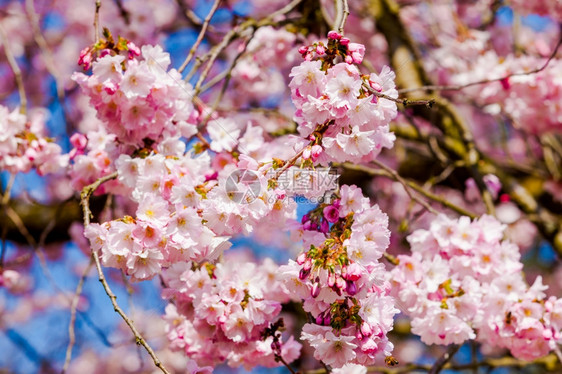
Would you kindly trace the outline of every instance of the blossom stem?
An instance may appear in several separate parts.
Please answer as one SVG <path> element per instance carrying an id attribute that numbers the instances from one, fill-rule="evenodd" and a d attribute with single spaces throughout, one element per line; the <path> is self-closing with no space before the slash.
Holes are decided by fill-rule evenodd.
<path id="1" fill-rule="evenodd" d="M 64 374 L 68 368 L 71 360 L 73 347 L 75 343 L 75 324 L 77 308 L 80 296 L 82 292 L 83 285 L 88 274 L 92 268 L 94 264 L 93 258 L 90 258 L 89 264 L 84 271 L 80 279 L 76 288 L 74 296 L 71 303 L 71 313 L 70 320 L 68 328 L 69 337 L 69 341 L 66 352 L 65 360 L 61 374 Z"/>
<path id="2" fill-rule="evenodd" d="M 186 58 L 178 70 L 179 73 L 182 73 L 189 63 L 193 57 L 203 39 L 212 18 L 219 6 L 222 0 L 215 0 L 210 11 L 204 20 L 201 30 L 195 42 L 189 52 Z"/>

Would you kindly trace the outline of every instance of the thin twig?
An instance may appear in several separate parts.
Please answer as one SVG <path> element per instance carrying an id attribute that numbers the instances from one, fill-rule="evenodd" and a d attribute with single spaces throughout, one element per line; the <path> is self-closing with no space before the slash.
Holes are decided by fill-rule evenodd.
<path id="1" fill-rule="evenodd" d="M 215 61 L 220 53 L 235 39 L 239 36 L 238 32 L 239 28 L 234 28 L 229 31 L 218 45 L 214 46 L 211 51 L 209 59 L 195 86 L 194 92 L 194 96 L 198 96 L 201 90 L 201 86 L 204 81 L 209 73 Z"/>
<path id="2" fill-rule="evenodd" d="M 27 106 L 27 101 L 22 74 L 20 69 L 10 48 L 7 35 L 3 27 L 0 24 L 0 36 L 1 42 L 4 46 L 4 50 L 8 63 L 14 74 L 15 79 L 20 99 L 20 113 L 25 115 Z"/>
<path id="3" fill-rule="evenodd" d="M 435 99 L 423 100 L 413 100 L 405 98 L 404 99 L 396 98 L 387 95 L 377 91 L 372 88 L 368 84 L 364 83 L 363 86 L 365 88 L 371 93 L 376 96 L 380 98 L 386 99 L 402 105 L 405 107 L 412 106 L 425 106 L 431 108 L 435 103 Z"/>
<path id="4" fill-rule="evenodd" d="M 312 140 L 308 145 L 304 147 L 298 152 L 283 164 L 283 165 L 276 173 L 272 179 L 276 180 L 289 168 L 295 164 L 297 160 L 301 157 L 304 152 L 306 148 L 314 143 Z M 317 126 L 314 132 L 322 134 L 329 126 L 333 124 L 334 120 L 330 120 L 323 124 Z"/>
<path id="5" fill-rule="evenodd" d="M 388 173 L 398 182 L 403 186 L 410 199 L 418 203 L 428 211 L 434 214 L 438 215 L 439 213 L 425 201 L 419 198 L 411 193 L 410 188 L 405 180 L 394 170 L 377 160 L 373 160 L 372 162 L 379 167 L 384 170 Z"/>
<path id="6" fill-rule="evenodd" d="M 475 219 L 477 215 L 468 211 L 461 207 L 454 204 L 438 195 L 432 193 L 426 190 L 415 182 L 402 178 L 407 186 L 418 192 L 424 196 L 458 213 Z M 340 166 L 346 169 L 361 171 L 373 176 L 383 176 L 389 178 L 394 179 L 393 175 L 385 170 L 380 169 L 376 169 L 361 165 L 357 165 L 350 163 L 343 163 L 341 164 L 333 164 L 334 167 Z"/>
<path id="7" fill-rule="evenodd" d="M 26 11 L 33 31 L 34 38 L 41 51 L 47 69 L 54 79 L 58 98 L 60 101 L 64 100 L 64 88 L 60 74 L 56 66 L 53 54 L 44 37 L 41 31 L 39 17 L 34 6 L 34 0 L 25 0 Z"/>
<path id="8" fill-rule="evenodd" d="M 193 77 L 195 73 L 205 61 L 210 60 L 207 64 L 196 85 L 195 90 L 195 97 L 201 92 L 201 85 L 208 74 L 212 65 L 220 53 L 234 40 L 241 35 L 247 28 L 254 27 L 256 30 L 261 27 L 274 25 L 280 23 L 276 19 L 279 17 L 288 13 L 304 0 L 293 0 L 284 7 L 274 12 L 268 16 L 258 21 L 250 19 L 230 30 L 223 38 L 220 43 L 212 48 L 208 53 L 201 57 L 197 57 L 194 65 L 190 71 L 183 80 L 188 81 Z"/>
<path id="9" fill-rule="evenodd" d="M 189 63 L 194 55 L 203 39 L 206 32 L 211 19 L 218 8 L 222 0 L 215 0 L 211 9 L 204 21 L 200 32 L 194 44 L 190 50 L 186 58 L 178 70 L 179 73 L 182 73 Z"/>
<path id="10" fill-rule="evenodd" d="M 449 362 L 455 354 L 460 348 L 460 345 L 451 345 L 445 353 L 435 362 L 428 374 L 437 374 L 444 368 L 445 364 Z"/>
<path id="11" fill-rule="evenodd" d="M 91 255 L 94 261 L 98 275 L 98 278 L 110 300 L 114 308 L 115 312 L 117 312 L 129 327 L 135 337 L 136 343 L 143 346 L 151 357 L 156 367 L 158 367 L 164 374 L 170 374 L 169 372 L 156 355 L 154 351 L 142 336 L 135 326 L 133 322 L 125 313 L 117 303 L 115 294 L 112 291 L 104 275 L 97 250 L 93 250 Z M 91 196 L 97 189 L 102 184 L 117 177 L 117 171 L 104 177 L 100 178 L 93 183 L 83 188 L 81 195 L 81 202 L 83 210 L 83 219 L 85 228 L 89 225 L 92 213 L 89 207 L 89 200 Z"/>
<path id="12" fill-rule="evenodd" d="M 68 327 L 69 341 L 66 352 L 65 361 L 61 373 L 64 374 L 68 368 L 71 360 L 73 347 L 75 343 L 75 324 L 77 308 L 80 296 L 82 292 L 83 285 L 88 274 L 94 265 L 94 261 L 91 257 L 89 263 L 84 271 L 79 281 L 75 291 L 74 296 L 71 303 L 71 312 L 70 321 Z"/>
<path id="13" fill-rule="evenodd" d="M 280 361 L 292 374 L 297 374 L 291 366 L 285 361 L 281 355 L 276 354 L 275 356 L 276 360 Z"/>

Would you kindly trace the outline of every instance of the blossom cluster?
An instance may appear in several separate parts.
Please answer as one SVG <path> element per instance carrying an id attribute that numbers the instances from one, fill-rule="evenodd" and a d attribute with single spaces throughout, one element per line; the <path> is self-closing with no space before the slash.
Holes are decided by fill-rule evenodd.
<path id="1" fill-rule="evenodd" d="M 189 262 L 176 263 L 164 272 L 163 278 L 168 288 L 164 289 L 164 296 L 170 299 L 164 318 L 167 323 L 166 331 L 172 350 L 182 350 L 199 365 L 216 365 L 226 360 L 230 366 L 237 367 L 243 365 L 248 369 L 257 365 L 272 367 L 281 365 L 278 356 L 288 363 L 294 361 L 300 354 L 301 344 L 295 341 L 291 335 L 284 343 L 281 338 L 282 323 L 272 323 L 278 316 L 281 310 L 281 303 L 288 301 L 287 291 L 279 280 L 277 272 L 278 268 L 270 259 L 260 264 L 252 262 L 228 261 L 214 265 L 207 263 L 199 265 Z"/>
<path id="2" fill-rule="evenodd" d="M 46 112 L 41 110 L 34 110 L 27 116 L 23 114 L 17 108 L 10 112 L 7 107 L 0 106 L 0 170 L 5 170 L 14 174 L 20 172 L 28 172 L 34 167 L 40 175 L 56 172 L 66 167 L 68 161 L 68 157 L 61 154 L 62 150 L 60 146 L 44 135 L 45 129 L 45 120 Z"/>
<path id="3" fill-rule="evenodd" d="M 467 217 L 452 219 L 440 214 L 431 224 L 429 230 L 417 230 L 407 238 L 413 254 L 398 256 L 399 265 L 391 271 L 392 279 L 405 313 L 412 317 L 412 332 L 420 336 L 425 344 L 460 344 L 470 339 L 476 339 L 485 344 L 508 349 L 517 358 L 531 360 L 545 355 L 561 341 L 562 300 L 553 297 L 545 299 L 545 288 L 539 276 L 531 287 L 526 284 L 521 273 L 522 266 L 518 247 L 502 238 L 505 227 L 493 217 L 485 215 L 473 222 Z"/>
<path id="4" fill-rule="evenodd" d="M 558 103 L 562 93 L 562 80 L 559 73 L 562 65 L 558 60 L 550 61 L 549 66 L 537 74 L 529 75 L 519 75 L 518 73 L 528 72 L 544 65 L 545 59 L 529 56 L 517 57 L 509 56 L 503 60 L 492 52 L 476 60 L 473 69 L 480 72 L 482 79 L 496 79 L 500 77 L 510 77 L 499 82 L 492 83 L 478 91 L 478 98 L 489 105 L 490 112 L 494 113 L 500 108 L 496 103 L 501 103 L 502 111 L 514 121 L 514 125 L 527 132 L 539 135 L 548 132 L 559 131 L 562 120 L 562 111 Z M 475 79 L 469 77 L 470 73 L 460 75 L 456 78 L 457 82 Z M 491 62 L 497 65 L 494 69 L 485 69 L 484 66 L 489 66 Z M 504 63 L 498 64 L 501 59 Z"/>
<path id="5" fill-rule="evenodd" d="M 395 75 L 386 65 L 379 74 L 362 75 L 357 66 L 362 60 L 366 49 L 363 45 L 355 43 L 335 32 L 329 32 L 328 43 L 318 42 L 308 47 L 304 46 L 299 49 L 305 60 L 290 71 L 292 79 L 289 85 L 293 102 L 296 107 L 296 118 L 300 135 L 315 141 L 316 145 L 321 146 L 324 152 L 319 153 L 318 162 L 339 161 L 364 162 L 373 160 L 380 152 L 383 147 L 392 148 L 395 138 L 394 134 L 389 131 L 389 123 L 397 114 L 397 107 L 394 101 L 377 96 L 374 92 L 393 98 L 398 96 L 394 81 Z M 317 129 L 319 125 L 329 125 L 319 135 Z M 343 58 L 344 62 L 336 62 Z"/>
<path id="6" fill-rule="evenodd" d="M 372 365 L 376 359 L 384 358 L 390 360 L 393 347 L 386 335 L 393 327 L 393 316 L 398 312 L 390 295 L 390 285 L 385 279 L 384 265 L 378 261 L 389 244 L 388 218 L 376 205 L 372 207 L 357 186 L 342 186 L 339 199 L 327 204 L 322 204 L 303 218 L 301 230 L 303 240 L 308 249 L 299 255 L 296 262 L 292 260 L 280 270 L 292 297 L 303 301 L 304 310 L 311 314 L 315 323 L 307 323 L 303 328 L 301 338 L 309 343 L 315 350 L 314 357 L 332 367 L 339 368 L 348 363 Z"/>
<path id="7" fill-rule="evenodd" d="M 181 74 L 175 69 L 168 69 L 171 62 L 170 57 L 160 46 L 143 45 L 140 49 L 131 42 L 127 42 L 126 47 L 121 46 L 120 49 L 101 49 L 99 58 L 95 59 L 91 50 L 87 49 L 83 51 L 80 62 L 87 68 L 92 65 L 92 74 L 74 73 L 73 78 L 80 86 L 82 90 L 90 99 L 90 104 L 97 110 L 97 116 L 102 122 L 107 133 L 115 136 L 117 142 L 127 149 L 148 146 L 161 141 L 166 138 L 183 136 L 189 138 L 197 132 L 193 116 L 197 116 L 192 103 L 193 93 L 191 85 L 183 81 Z M 123 49 L 128 53 L 123 55 Z"/>
<path id="8" fill-rule="evenodd" d="M 178 140 L 176 146 L 183 149 L 178 153 L 182 156 L 166 156 L 154 153 L 144 158 L 134 158 L 122 154 L 116 162 L 122 194 L 127 194 L 138 204 L 135 218 L 129 216 L 101 224 L 90 224 L 85 233 L 94 248 L 100 250 L 104 266 L 119 267 L 135 280 L 150 279 L 160 272 L 162 267 L 167 267 L 176 262 L 189 261 L 213 261 L 226 249 L 230 247 L 229 238 L 235 235 L 248 234 L 259 220 L 262 224 L 270 220 L 279 224 L 294 215 L 295 204 L 288 204 L 279 190 L 267 190 L 267 178 L 257 171 L 258 163 L 242 155 L 238 165 L 230 164 L 219 170 L 212 170 L 210 155 L 206 152 L 196 157 L 189 153 L 184 154 L 185 144 Z M 248 178 L 238 168 L 248 172 L 255 170 Z"/>

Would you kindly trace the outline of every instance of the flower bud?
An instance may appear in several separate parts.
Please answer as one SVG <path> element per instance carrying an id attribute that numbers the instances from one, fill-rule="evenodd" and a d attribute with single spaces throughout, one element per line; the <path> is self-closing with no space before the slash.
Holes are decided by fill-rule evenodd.
<path id="1" fill-rule="evenodd" d="M 329 39 L 338 40 L 342 38 L 342 35 L 337 32 L 332 30 L 333 31 L 329 31 L 327 35 Z"/>
<path id="2" fill-rule="evenodd" d="M 361 340 L 363 339 L 363 336 L 360 330 L 361 329 L 357 329 L 355 333 L 355 335 L 356 339 Z"/>
<path id="3" fill-rule="evenodd" d="M 346 284 L 347 288 L 346 286 L 347 293 L 351 296 L 355 295 L 357 292 L 357 288 L 355 282 L 349 281 L 347 281 Z"/>
<path id="4" fill-rule="evenodd" d="M 311 146 L 308 146 L 303 150 L 302 157 L 305 160 L 311 159 L 311 156 L 312 150 Z"/>
<path id="5" fill-rule="evenodd" d="M 347 266 L 347 276 L 343 278 L 349 281 L 356 281 L 361 278 L 362 274 L 362 271 L 361 266 L 354 262 Z M 343 277 L 343 272 L 342 275 Z"/>
<path id="6" fill-rule="evenodd" d="M 336 275 L 333 273 L 329 273 L 327 283 L 328 281 L 328 285 L 331 289 L 333 287 L 336 281 Z"/>
<path id="7" fill-rule="evenodd" d="M 313 145 L 311 149 L 311 156 L 314 162 L 319 156 L 320 156 L 323 151 L 323 150 L 322 146 L 318 145 Z"/>
<path id="8" fill-rule="evenodd" d="M 298 52 L 301 54 L 306 54 L 308 51 L 308 47 L 306 46 L 301 46 L 300 48 L 299 46 Z"/>
<path id="9" fill-rule="evenodd" d="M 318 297 L 319 294 L 321 289 L 320 290 L 320 286 L 318 282 L 314 282 L 311 289 L 311 296 L 314 298 Z"/>
<path id="10" fill-rule="evenodd" d="M 361 325 L 360 330 L 362 335 L 368 337 L 372 335 L 373 333 L 373 331 L 370 325 L 364 321 L 363 321 Z"/>
<path id="11" fill-rule="evenodd" d="M 299 279 L 301 280 L 305 280 L 309 275 L 311 271 L 310 270 L 301 269 L 299 272 Z"/>
<path id="12" fill-rule="evenodd" d="M 326 315 L 324 317 L 323 323 L 325 326 L 329 326 L 331 323 L 331 318 L 330 313 L 326 313 Z"/>
<path id="13" fill-rule="evenodd" d="M 299 265 L 303 265 L 306 260 L 307 256 L 306 258 L 306 253 L 304 252 L 302 253 L 297 257 L 296 261 Z"/>
<path id="14" fill-rule="evenodd" d="M 336 287 L 342 291 L 345 291 L 347 287 L 346 281 L 342 278 L 341 277 L 337 277 L 336 282 L 335 288 Z"/>
<path id="15" fill-rule="evenodd" d="M 340 44 L 343 45 L 348 45 L 350 43 L 350 39 L 346 38 L 347 37 L 342 37 L 340 40 Z"/>
<path id="16" fill-rule="evenodd" d="M 271 348 L 272 350 L 277 351 L 281 350 L 281 343 L 279 341 L 275 341 L 271 343 Z"/>

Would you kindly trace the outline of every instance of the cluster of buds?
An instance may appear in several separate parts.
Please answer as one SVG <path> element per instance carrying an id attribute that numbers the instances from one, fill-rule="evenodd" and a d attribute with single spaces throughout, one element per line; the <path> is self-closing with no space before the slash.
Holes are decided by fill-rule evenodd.
<path id="1" fill-rule="evenodd" d="M 341 34 L 336 31 L 330 31 L 328 34 L 328 42 L 326 45 L 323 41 L 316 42 L 309 46 L 301 46 L 298 51 L 304 59 L 308 61 L 312 60 L 315 56 L 324 58 L 333 62 L 333 61 L 338 55 L 348 64 L 360 64 L 363 60 L 365 52 L 365 46 L 361 44 L 352 42 Z"/>
<path id="2" fill-rule="evenodd" d="M 329 204 L 321 204 L 316 208 L 304 215 L 301 220 L 303 230 L 310 231 L 318 231 L 324 233 L 328 233 L 330 229 L 330 224 L 336 223 L 339 219 L 339 214 L 340 200 L 336 199 Z"/>
<path id="3" fill-rule="evenodd" d="M 141 55 L 141 49 L 132 42 L 120 36 L 119 36 L 117 41 L 115 41 L 110 31 L 104 27 L 103 32 L 104 39 L 102 39 L 96 43 L 83 49 L 80 53 L 78 64 L 82 66 L 85 71 L 89 70 L 96 59 L 96 54 L 99 54 L 99 58 L 103 57 L 110 54 L 115 55 L 126 54 L 129 61 Z"/>

